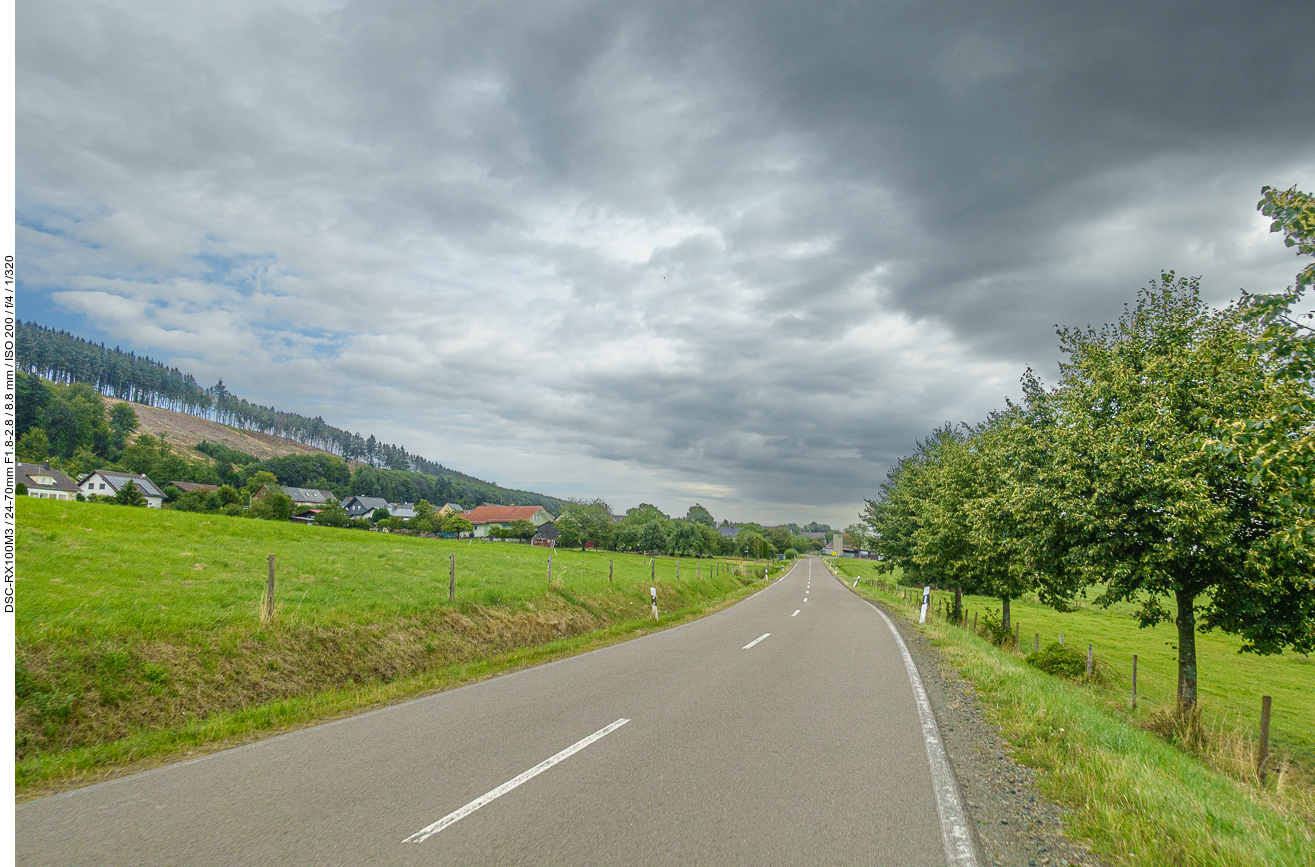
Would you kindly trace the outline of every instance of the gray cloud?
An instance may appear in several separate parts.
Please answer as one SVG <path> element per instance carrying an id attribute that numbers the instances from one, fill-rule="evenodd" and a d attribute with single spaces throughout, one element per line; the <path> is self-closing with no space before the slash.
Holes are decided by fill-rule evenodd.
<path id="1" fill-rule="evenodd" d="M 1296 263 L 1253 210 L 1261 184 L 1315 186 L 1315 118 L 1306 105 L 1315 73 L 1309 53 L 1281 52 L 1287 36 L 1315 25 L 1309 4 L 996 4 L 280 3 L 196 5 L 29 2 L 19 4 L 18 103 L 19 236 L 25 297 L 47 297 L 67 323 L 232 385 L 257 401 L 318 414 L 499 482 L 564 494 L 605 495 L 620 507 L 645 499 L 679 512 L 698 499 L 720 516 L 847 522 L 893 460 L 940 420 L 976 420 L 1014 389 L 1024 365 L 1052 369 L 1055 323 L 1106 322 L 1161 267 L 1202 275 L 1212 301 L 1287 285 Z"/>

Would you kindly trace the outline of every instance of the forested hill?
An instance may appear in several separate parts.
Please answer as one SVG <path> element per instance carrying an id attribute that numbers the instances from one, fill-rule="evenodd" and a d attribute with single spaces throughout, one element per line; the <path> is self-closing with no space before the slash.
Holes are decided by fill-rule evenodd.
<path id="1" fill-rule="evenodd" d="M 372 434 L 367 437 L 328 424 L 322 417 L 312 418 L 255 404 L 231 394 L 221 380 L 211 387 L 203 389 L 192 375 L 144 356 L 88 341 L 71 334 L 21 320 L 17 323 L 16 358 L 17 368 L 59 383 L 87 382 L 104 395 L 187 414 L 240 429 L 269 434 L 319 448 L 345 459 L 360 461 L 382 470 L 407 471 L 463 482 L 462 491 L 487 493 L 482 500 L 544 506 L 556 512 L 563 501 L 546 495 L 502 488 L 409 452 L 404 447 L 378 441 Z"/>

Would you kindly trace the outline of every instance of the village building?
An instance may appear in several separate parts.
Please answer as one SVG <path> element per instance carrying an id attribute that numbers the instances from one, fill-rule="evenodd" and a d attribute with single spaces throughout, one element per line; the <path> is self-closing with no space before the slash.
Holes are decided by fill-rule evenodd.
<path id="1" fill-rule="evenodd" d="M 145 475 L 117 471 L 99 470 L 90 474 L 79 483 L 80 490 L 85 495 L 115 496 L 131 482 L 146 500 L 149 508 L 162 508 L 164 500 L 163 492 Z"/>
<path id="2" fill-rule="evenodd" d="M 176 480 L 166 482 L 166 487 L 171 485 L 183 493 L 190 493 L 194 492 L 204 495 L 218 491 L 217 485 Z"/>
<path id="3" fill-rule="evenodd" d="M 352 495 L 344 499 L 340 502 L 341 507 L 346 510 L 350 518 L 368 518 L 378 509 L 390 510 L 390 505 L 384 498 Z"/>
<path id="4" fill-rule="evenodd" d="M 493 529 L 510 529 L 513 522 L 520 520 L 526 520 L 538 527 L 555 520 L 551 514 L 541 506 L 501 506 L 489 504 L 484 504 L 461 515 L 472 523 L 474 538 L 486 538 Z"/>
<path id="5" fill-rule="evenodd" d="M 330 503 L 337 502 L 339 498 L 331 491 L 320 489 L 310 489 L 297 487 L 281 486 L 282 492 L 290 498 L 295 506 L 299 507 L 319 509 Z"/>
<path id="6" fill-rule="evenodd" d="M 26 486 L 28 496 L 36 498 L 67 500 L 75 500 L 80 489 L 73 480 L 61 471 L 51 468 L 48 462 L 43 464 L 17 463 L 16 468 L 15 484 L 22 484 Z"/>
<path id="7" fill-rule="evenodd" d="M 550 521 L 541 525 L 535 535 L 531 540 L 532 546 L 555 548 L 559 537 L 559 532 L 556 527 L 554 522 Z"/>

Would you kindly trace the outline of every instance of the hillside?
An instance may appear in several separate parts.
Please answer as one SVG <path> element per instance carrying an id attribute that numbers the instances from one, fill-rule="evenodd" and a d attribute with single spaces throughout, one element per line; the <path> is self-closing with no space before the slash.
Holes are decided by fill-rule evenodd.
<path id="1" fill-rule="evenodd" d="M 330 454 L 325 450 L 277 436 L 256 431 L 245 431 L 185 413 L 107 397 L 105 401 L 108 407 L 118 403 L 130 403 L 140 422 L 139 433 L 156 436 L 165 435 L 170 444 L 186 453 L 191 459 L 208 459 L 192 447 L 203 441 L 220 444 L 252 455 L 262 460 L 290 455 L 313 454 Z"/>
<path id="2" fill-rule="evenodd" d="M 504 488 L 452 469 L 396 445 L 333 426 L 320 417 L 314 418 L 254 404 L 231 393 L 220 380 L 212 388 L 202 388 L 192 375 L 143 356 L 93 343 L 70 334 L 19 320 L 16 324 L 16 361 L 19 371 L 54 383 L 88 383 L 103 396 L 107 404 L 130 402 L 140 422 L 139 434 L 165 434 L 168 442 L 192 460 L 209 460 L 193 448 L 204 439 L 266 460 L 289 456 L 327 454 L 343 459 L 352 470 L 363 470 L 371 478 L 353 484 L 353 493 L 406 501 L 437 498 L 472 506 L 481 503 L 539 505 L 559 513 L 564 500 L 535 492 Z M 71 457 L 73 449 L 67 446 L 62 456 Z M 285 485 L 302 483 L 281 479 Z"/>

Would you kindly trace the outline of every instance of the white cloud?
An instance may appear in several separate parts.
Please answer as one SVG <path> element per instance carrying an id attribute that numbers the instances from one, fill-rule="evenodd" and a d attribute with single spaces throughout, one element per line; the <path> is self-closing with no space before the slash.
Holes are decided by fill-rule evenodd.
<path id="1" fill-rule="evenodd" d="M 1007 11 L 922 9 L 894 21 L 880 5 L 835 14 L 719 1 L 695 12 L 653 4 L 114 4 L 59 1 L 20 6 L 18 120 L 19 238 L 25 293 L 45 293 L 74 331 L 85 327 L 268 404 L 312 413 L 502 484 L 559 494 L 604 495 L 620 507 L 646 500 L 679 514 L 698 499 L 722 517 L 849 522 L 894 459 L 939 421 L 977 420 L 1015 388 L 1023 367 L 1054 362 L 1053 323 L 1108 320 L 1161 266 L 1203 275 L 1212 298 L 1289 283 L 1296 264 L 1252 209 L 1261 183 L 1315 185 L 1310 114 L 1291 110 L 1309 90 L 1309 68 L 1249 71 L 1233 57 L 1294 22 L 1227 14 L 1130 21 L 1106 33 L 1077 27 L 1067 6 L 1015 21 Z M 1200 57 L 1181 27 L 1227 27 L 1226 56 Z M 1226 88 L 1210 76 L 1231 69 Z"/>

